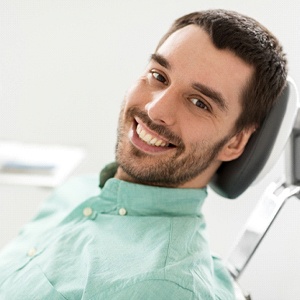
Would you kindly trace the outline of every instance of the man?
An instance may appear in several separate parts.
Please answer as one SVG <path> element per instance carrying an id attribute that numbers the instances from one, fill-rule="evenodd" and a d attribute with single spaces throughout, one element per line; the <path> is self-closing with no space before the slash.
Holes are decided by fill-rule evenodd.
<path id="1" fill-rule="evenodd" d="M 207 240 L 201 207 L 206 196 L 206 185 L 222 163 L 238 158 L 243 151 L 251 135 L 259 126 L 285 85 L 286 79 L 286 61 L 280 45 L 274 36 L 254 20 L 236 13 L 220 10 L 211 10 L 187 15 L 177 20 L 160 42 L 143 74 L 127 92 L 120 115 L 116 156 L 116 163 L 111 164 L 102 171 L 100 178 L 101 195 L 95 191 L 96 182 L 87 178 L 82 178 L 62 187 L 46 202 L 35 219 L 24 227 L 18 238 L 5 249 L 0 256 L 0 299 L 181 299 L 234 299 L 230 276 L 218 258 L 212 257 Z"/>

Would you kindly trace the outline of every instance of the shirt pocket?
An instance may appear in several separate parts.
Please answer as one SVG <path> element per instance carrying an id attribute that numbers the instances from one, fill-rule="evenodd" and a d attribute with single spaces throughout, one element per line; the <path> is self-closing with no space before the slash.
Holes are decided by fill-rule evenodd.
<path id="1" fill-rule="evenodd" d="M 34 265 L 31 267 L 20 270 L 11 276 L 0 289 L 0 299 L 28 300 L 41 300 L 45 299 L 58 300 L 65 300 L 67 299 L 54 288 L 38 265 Z"/>

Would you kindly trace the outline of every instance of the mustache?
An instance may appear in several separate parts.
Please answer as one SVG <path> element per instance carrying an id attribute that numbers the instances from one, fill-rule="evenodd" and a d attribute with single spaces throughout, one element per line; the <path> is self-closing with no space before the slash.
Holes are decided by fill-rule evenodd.
<path id="1" fill-rule="evenodd" d="M 164 126 L 159 124 L 153 123 L 152 121 L 147 114 L 136 107 L 131 107 L 127 110 L 126 114 L 126 118 L 132 118 L 137 117 L 142 120 L 144 124 L 146 124 L 148 128 L 155 132 L 162 137 L 167 140 L 172 144 L 177 147 L 181 149 L 185 148 L 184 144 L 182 140 L 178 135 L 174 134 L 171 130 Z"/>

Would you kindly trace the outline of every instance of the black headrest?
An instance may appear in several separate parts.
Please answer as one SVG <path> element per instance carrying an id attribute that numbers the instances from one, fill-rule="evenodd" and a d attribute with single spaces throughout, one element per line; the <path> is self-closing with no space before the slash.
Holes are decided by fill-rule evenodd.
<path id="1" fill-rule="evenodd" d="M 276 102 L 260 128 L 252 135 L 243 153 L 238 159 L 228 162 L 224 162 L 217 171 L 209 184 L 212 189 L 220 195 L 227 198 L 232 199 L 236 198 L 240 195 L 261 175 L 265 175 L 278 160 L 291 133 L 298 108 L 298 100 L 296 86 L 290 78 L 286 87 L 281 95 Z"/>

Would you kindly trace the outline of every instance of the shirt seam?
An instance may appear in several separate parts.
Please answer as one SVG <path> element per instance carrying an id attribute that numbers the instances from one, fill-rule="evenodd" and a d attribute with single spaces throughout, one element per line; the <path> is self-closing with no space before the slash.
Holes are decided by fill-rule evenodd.
<path id="1" fill-rule="evenodd" d="M 171 246 L 172 235 L 173 231 L 173 218 L 170 218 L 170 227 L 169 232 L 170 230 L 169 236 L 169 240 L 167 248 L 166 256 L 164 266 L 164 278 L 166 281 L 166 267 L 168 263 L 170 250 Z"/>
<path id="2" fill-rule="evenodd" d="M 39 268 L 40 272 L 42 272 L 43 275 L 48 282 L 55 291 L 62 297 L 67 300 L 69 299 L 65 297 L 62 293 L 58 291 L 56 287 L 55 288 L 49 279 L 46 275 L 41 268 L 39 264 L 35 264 L 36 267 Z"/>
<path id="3" fill-rule="evenodd" d="M 159 278 L 157 279 L 146 279 L 141 281 L 135 282 L 126 286 L 127 287 L 122 288 L 122 291 L 124 291 L 129 288 L 134 286 L 135 285 L 142 283 L 144 283 L 154 281 L 159 281 L 171 283 L 177 286 L 182 289 L 191 293 L 193 297 L 194 300 L 195 298 L 195 293 L 194 291 L 182 286 L 178 283 L 174 281 L 168 279 L 162 278 L 164 279 Z M 99 294 L 95 294 L 88 300 L 93 300 Z M 119 289 L 118 293 L 120 291 Z M 106 291 L 108 290 L 107 288 Z M 113 293 L 115 293 L 114 291 Z"/>

